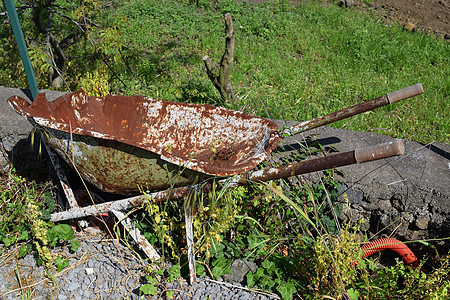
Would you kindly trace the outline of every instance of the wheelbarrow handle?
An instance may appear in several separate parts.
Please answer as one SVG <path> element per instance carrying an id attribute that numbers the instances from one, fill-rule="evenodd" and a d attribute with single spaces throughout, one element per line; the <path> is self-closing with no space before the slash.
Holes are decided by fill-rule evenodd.
<path id="1" fill-rule="evenodd" d="M 394 92 L 388 93 L 387 96 L 388 99 L 390 104 L 418 95 L 419 95 L 425 92 L 424 91 L 421 83 L 416 84 Z"/>
<path id="2" fill-rule="evenodd" d="M 404 151 L 404 143 L 400 140 L 396 140 L 389 143 L 377 145 L 360 149 L 355 150 L 355 158 L 357 163 L 362 163 L 371 161 L 390 157 L 395 156 L 403 155 Z"/>
<path id="3" fill-rule="evenodd" d="M 249 174 L 240 176 L 239 183 L 242 184 L 249 180 L 254 181 L 268 181 L 303 174 L 349 165 L 357 163 L 363 163 L 404 154 L 404 146 L 402 140 L 395 140 L 395 141 L 346 152 L 336 154 L 318 158 L 306 160 L 283 166 L 251 172 Z"/>
<path id="4" fill-rule="evenodd" d="M 358 163 L 362 163 L 394 156 L 401 155 L 405 152 L 402 140 L 396 140 L 396 141 L 364 148 L 356 150 L 318 158 L 301 161 L 290 165 L 249 172 L 236 176 L 230 180 L 224 179 L 219 180 L 219 189 L 225 186 L 232 187 L 240 185 L 247 185 L 252 182 L 273 180 L 338 167 Z M 124 211 L 137 206 L 141 205 L 150 199 L 153 203 L 162 202 L 169 200 L 183 198 L 193 191 L 207 193 L 212 187 L 211 183 L 206 183 L 193 186 L 187 186 L 179 187 L 163 191 L 156 192 L 142 196 L 138 196 L 122 200 L 113 201 L 86 207 L 76 207 L 66 211 L 52 214 L 50 221 L 55 222 L 84 217 L 114 210 Z"/>
<path id="5" fill-rule="evenodd" d="M 364 102 L 358 104 L 341 110 L 336 112 L 307 121 L 305 121 L 286 129 L 283 131 L 284 135 L 291 135 L 302 132 L 325 125 L 362 113 L 390 104 L 421 94 L 424 92 L 421 82 L 412 86 L 393 92 L 387 94 L 387 95 Z"/>

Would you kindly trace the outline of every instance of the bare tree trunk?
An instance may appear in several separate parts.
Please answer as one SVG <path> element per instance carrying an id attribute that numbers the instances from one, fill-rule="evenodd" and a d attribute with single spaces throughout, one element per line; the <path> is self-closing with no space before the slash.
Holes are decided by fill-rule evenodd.
<path id="1" fill-rule="evenodd" d="M 57 39 L 51 32 L 51 20 L 54 10 L 53 5 L 56 0 L 45 0 L 36 5 L 33 6 L 33 17 L 32 19 L 38 31 L 47 37 L 47 48 L 49 52 L 54 70 L 51 74 L 50 83 L 51 85 L 58 78 L 62 79 L 65 82 L 62 75 L 62 70 L 63 70 L 66 58 L 64 54 L 64 50 L 73 44 L 74 44 L 84 36 L 85 30 L 81 27 L 86 27 L 86 23 L 82 24 L 77 24 L 78 26 L 75 30 L 60 42 Z M 41 14 L 46 11 L 48 11 L 48 22 L 46 27 L 41 19 Z M 79 5 L 83 5 L 81 1 Z M 69 87 L 66 82 L 67 89 Z"/>
<path id="2" fill-rule="evenodd" d="M 235 31 L 233 28 L 233 24 L 231 15 L 227 13 L 225 16 L 225 41 L 226 39 L 225 47 L 225 51 L 222 57 L 219 68 L 219 75 L 214 74 L 214 67 L 212 62 L 209 56 L 207 55 L 203 57 L 208 76 L 216 88 L 219 92 L 221 96 L 224 101 L 235 100 L 234 90 L 232 86 L 230 78 L 231 68 L 233 61 L 234 48 L 236 43 L 236 39 L 234 35 L 237 29 L 243 28 L 239 26 Z"/>

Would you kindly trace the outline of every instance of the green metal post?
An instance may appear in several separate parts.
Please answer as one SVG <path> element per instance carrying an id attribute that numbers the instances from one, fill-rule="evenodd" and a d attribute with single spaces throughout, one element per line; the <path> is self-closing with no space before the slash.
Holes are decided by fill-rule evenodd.
<path id="1" fill-rule="evenodd" d="M 26 74 L 33 100 L 36 98 L 38 91 L 37 83 L 28 52 L 21 27 L 13 0 L 4 0 L 8 15 L 11 25 L 16 41 L 19 51 L 20 56 L 24 66 Z"/>

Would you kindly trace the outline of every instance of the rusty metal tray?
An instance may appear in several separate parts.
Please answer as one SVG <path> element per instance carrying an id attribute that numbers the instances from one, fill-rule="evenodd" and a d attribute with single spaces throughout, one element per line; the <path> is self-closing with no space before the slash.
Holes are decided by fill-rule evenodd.
<path id="1" fill-rule="evenodd" d="M 140 96 L 109 95 L 104 97 L 90 97 L 82 90 L 64 95 L 51 102 L 47 101 L 45 94 L 39 94 L 32 104 L 17 95 L 9 98 L 9 102 L 17 112 L 31 119 L 45 134 L 51 147 L 84 178 L 103 191 L 125 195 L 139 194 L 142 190 L 154 191 L 191 184 L 214 176 L 223 177 L 244 173 L 252 169 L 261 162 L 277 147 L 282 135 L 289 135 L 324 125 L 423 93 L 422 84 L 417 84 L 375 99 L 361 103 L 333 113 L 300 123 L 293 127 L 282 130 L 272 121 L 216 106 L 158 100 Z"/>
<path id="2" fill-rule="evenodd" d="M 32 104 L 22 98 L 15 96 L 8 100 L 15 110 L 21 114 L 34 120 L 45 133 L 51 146 L 84 178 L 102 190 L 113 193 L 132 194 L 139 192 L 138 186 L 145 190 L 159 190 L 173 186 L 186 185 L 209 176 L 229 176 L 249 171 L 266 158 L 279 142 L 278 126 L 272 121 L 216 106 L 157 100 L 140 96 L 121 96 L 89 97 L 82 89 L 80 91 L 64 95 L 51 102 L 47 101 L 45 94 L 39 94 Z"/>

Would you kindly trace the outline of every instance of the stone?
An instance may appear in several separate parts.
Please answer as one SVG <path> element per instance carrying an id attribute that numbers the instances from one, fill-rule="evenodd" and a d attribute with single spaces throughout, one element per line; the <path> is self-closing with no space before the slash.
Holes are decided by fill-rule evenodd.
<path id="1" fill-rule="evenodd" d="M 215 295 L 219 294 L 220 291 L 220 287 L 216 285 L 210 287 L 212 288 L 210 289 L 209 292 L 211 295 Z"/>
<path id="2" fill-rule="evenodd" d="M 197 289 L 195 292 L 194 296 L 193 294 L 193 299 L 195 300 L 195 299 L 199 300 L 202 299 L 202 293 L 205 292 L 201 289 Z"/>
<path id="3" fill-rule="evenodd" d="M 57 89 L 59 89 L 63 87 L 64 85 L 64 81 L 62 77 L 61 76 L 57 76 L 54 80 L 53 78 L 52 85 L 51 83 L 52 87 L 52 88 Z"/>
<path id="4" fill-rule="evenodd" d="M 420 229 L 424 230 L 428 228 L 428 224 L 429 224 L 431 218 L 430 217 L 428 212 L 426 212 L 418 215 L 415 220 L 415 225 Z"/>
<path id="5" fill-rule="evenodd" d="M 404 25 L 404 29 L 410 31 L 415 32 L 417 30 L 417 26 L 413 23 L 412 22 L 408 22 Z"/>
<path id="6" fill-rule="evenodd" d="M 239 283 L 243 281 L 246 274 L 250 271 L 256 272 L 257 268 L 258 268 L 256 264 L 252 262 L 247 261 L 240 259 L 238 259 L 233 261 L 230 267 L 232 273 L 230 274 L 225 274 L 223 277 L 224 280 L 230 282 L 234 282 Z"/>
<path id="7" fill-rule="evenodd" d="M 339 195 L 337 199 L 340 202 L 346 203 L 347 201 L 352 204 L 357 204 L 361 203 L 364 197 L 364 194 L 360 189 L 356 188 L 348 188 L 346 184 L 341 184 L 338 194 Z"/>
<path id="8" fill-rule="evenodd" d="M 95 272 L 93 268 L 91 267 L 87 268 L 85 270 L 86 275 L 89 275 L 87 276 L 94 274 L 95 274 Z"/>
<path id="9" fill-rule="evenodd" d="M 72 292 L 76 290 L 80 287 L 79 283 L 75 281 L 71 281 L 68 285 L 67 290 L 70 292 Z"/>

